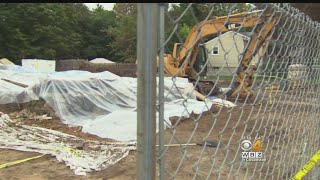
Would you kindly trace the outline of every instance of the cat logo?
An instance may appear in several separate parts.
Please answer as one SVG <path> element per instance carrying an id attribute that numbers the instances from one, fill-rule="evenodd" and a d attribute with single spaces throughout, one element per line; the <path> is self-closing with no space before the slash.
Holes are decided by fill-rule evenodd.
<path id="1" fill-rule="evenodd" d="M 233 23 L 226 23 L 225 28 L 230 29 L 234 29 L 241 26 L 241 24 Z"/>

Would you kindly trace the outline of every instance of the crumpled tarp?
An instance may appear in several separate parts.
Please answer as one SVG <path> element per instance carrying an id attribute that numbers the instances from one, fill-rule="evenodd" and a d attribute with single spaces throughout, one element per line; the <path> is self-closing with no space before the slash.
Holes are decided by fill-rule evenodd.
<path id="1" fill-rule="evenodd" d="M 48 74 L 46 73 L 36 73 L 31 70 L 33 69 L 31 69 L 16 65 L 0 65 L 0 104 L 17 103 L 23 103 L 28 102 L 34 100 L 39 100 L 39 99 L 38 95 L 33 92 L 33 87 L 39 86 L 41 80 L 47 78 Z M 30 87 L 24 88 L 11 83 L 7 82 L 1 79 L 5 79 L 24 84 Z"/>
<path id="2" fill-rule="evenodd" d="M 137 101 L 137 78 L 125 77 L 121 77 L 109 72 L 92 73 L 85 71 L 79 71 L 75 70 L 69 71 L 49 73 L 35 73 L 28 69 L 17 66 L 8 66 L 0 68 L 0 78 L 5 78 L 10 80 L 28 85 L 27 89 L 2 81 L 0 83 L 0 104 L 14 103 L 15 102 L 22 103 L 42 98 L 49 104 L 64 123 L 76 126 L 81 126 L 83 131 L 105 138 L 110 138 L 121 141 L 136 141 L 137 135 L 136 129 L 137 123 L 136 107 Z M 171 127 L 170 117 L 177 116 L 179 117 L 183 116 L 187 118 L 192 112 L 199 114 L 210 109 L 212 105 L 212 101 L 197 101 L 193 93 L 193 84 L 188 82 L 187 78 L 171 78 L 169 77 L 165 79 L 165 113 L 164 115 L 167 127 Z"/>
<path id="3" fill-rule="evenodd" d="M 116 143 L 118 142 L 111 143 L 85 140 L 77 137 L 56 131 L 42 128 L 24 125 L 18 125 L 9 118 L 9 116 L 0 112 L 0 148 L 19 150 L 21 151 L 36 152 L 44 154 L 50 154 L 56 157 L 58 161 L 64 161 L 67 166 L 74 171 L 75 175 L 86 175 L 86 172 L 99 171 L 103 170 L 116 163 L 129 154 L 129 151 L 136 149 L 136 144 L 132 143 Z M 82 150 L 78 150 L 80 146 Z"/>

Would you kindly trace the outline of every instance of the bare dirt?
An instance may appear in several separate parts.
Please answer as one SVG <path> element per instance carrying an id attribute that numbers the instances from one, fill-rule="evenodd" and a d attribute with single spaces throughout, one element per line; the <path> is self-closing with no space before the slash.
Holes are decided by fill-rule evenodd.
<path id="1" fill-rule="evenodd" d="M 259 118 L 255 116 L 259 110 L 259 106 L 255 107 L 251 106 L 242 106 L 240 102 L 237 107 L 233 109 L 215 107 L 200 116 L 193 114 L 187 119 L 178 120 L 178 117 L 171 120 L 176 124 L 176 128 L 165 130 L 165 144 L 173 143 L 200 142 L 205 136 L 209 140 L 219 140 L 227 149 L 212 147 L 195 146 L 177 147 L 169 147 L 165 157 L 165 165 L 167 174 L 167 178 L 184 179 L 205 179 L 207 176 L 210 179 L 248 179 L 245 175 L 249 168 L 253 168 L 255 164 L 250 164 L 244 168 L 238 169 L 241 162 L 239 159 L 239 141 L 241 137 L 255 131 L 262 121 L 257 121 Z M 0 179 L 30 179 L 34 180 L 47 179 L 120 179 L 118 180 L 136 179 L 136 152 L 132 151 L 128 156 L 113 166 L 103 171 L 88 173 L 86 177 L 77 176 L 62 162 L 58 162 L 55 158 L 48 155 L 40 158 L 2 169 L 0 169 Z M 36 114 L 34 109 L 43 109 L 44 104 L 38 103 L 38 105 L 33 104 L 32 108 L 27 106 L 17 109 L 7 106 L 0 106 L 0 112 L 8 114 L 19 123 L 47 128 L 74 135 L 86 139 L 104 141 L 111 141 L 93 135 L 81 132 L 81 128 L 77 127 L 69 127 L 63 123 L 56 117 L 50 120 L 38 120 L 30 117 L 37 115 L 49 114 L 53 115 L 50 108 L 43 112 L 37 112 Z M 4 149 L 0 151 L 0 164 L 35 156 L 38 154 L 36 153 L 23 152 Z M 266 127 L 258 132 L 262 135 L 266 132 L 271 132 L 270 127 Z M 266 170 L 262 170 L 260 175 L 266 173 Z M 232 164 L 225 163 L 233 160 Z M 260 177 L 258 173 L 254 177 Z M 275 135 L 280 132 L 274 132 Z M 250 122 L 246 122 L 249 118 Z M 272 135 L 270 139 L 272 142 Z"/>
<path id="2" fill-rule="evenodd" d="M 114 166 L 110 167 L 104 171 L 89 173 L 84 177 L 75 175 L 64 163 L 57 160 L 49 155 L 46 155 L 40 158 L 32 160 L 6 168 L 0 169 L 0 179 L 4 179 L 8 180 L 12 179 L 31 180 L 54 179 L 121 179 L 135 179 L 135 152 L 131 152 L 127 157 L 119 162 Z M 14 105 L 0 105 L 0 112 L 10 115 L 10 118 L 20 124 L 42 127 L 77 136 L 84 139 L 110 142 L 114 140 L 99 137 L 91 134 L 81 132 L 81 127 L 71 127 L 61 122 L 54 114 L 51 108 L 45 108 L 45 102 L 35 102 L 35 101 L 20 105 L 20 109 Z M 0 149 L 0 164 L 11 162 L 27 158 L 38 156 L 38 153 L 25 152 L 6 149 Z M 53 115 L 53 119 L 45 120 L 36 119 L 35 117 L 44 114 Z M 127 168 L 129 164 L 131 167 Z"/>

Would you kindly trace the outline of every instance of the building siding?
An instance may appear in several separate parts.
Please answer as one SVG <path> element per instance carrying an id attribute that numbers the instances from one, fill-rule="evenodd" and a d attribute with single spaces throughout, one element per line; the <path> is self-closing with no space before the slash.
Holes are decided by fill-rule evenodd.
<path id="1" fill-rule="evenodd" d="M 246 37 L 238 33 L 234 32 L 231 31 L 224 34 L 205 43 L 205 46 L 209 53 L 208 56 L 208 71 L 207 75 L 215 75 L 219 73 L 221 75 L 232 75 L 232 72 L 235 72 L 238 66 L 241 57 L 241 53 L 243 53 L 245 47 L 244 40 Z M 213 47 L 218 47 L 219 51 L 219 55 L 213 55 L 212 52 Z M 257 63 L 258 61 L 258 56 L 255 56 L 252 61 L 252 63 Z"/>

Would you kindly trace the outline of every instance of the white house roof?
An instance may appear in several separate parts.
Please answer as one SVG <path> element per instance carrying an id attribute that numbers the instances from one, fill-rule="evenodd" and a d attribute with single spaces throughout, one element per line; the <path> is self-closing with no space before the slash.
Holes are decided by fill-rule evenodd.
<path id="1" fill-rule="evenodd" d="M 112 61 L 108 60 L 104 58 L 96 58 L 90 61 L 92 63 L 115 63 Z"/>
<path id="2" fill-rule="evenodd" d="M 228 34 L 233 33 L 233 34 L 241 36 L 246 39 L 249 39 L 249 37 L 244 35 L 245 34 L 242 34 L 237 32 L 231 31 L 227 31 L 229 32 L 224 33 L 218 37 L 216 37 L 210 40 L 205 43 L 206 44 L 218 38 L 220 38 Z"/>

